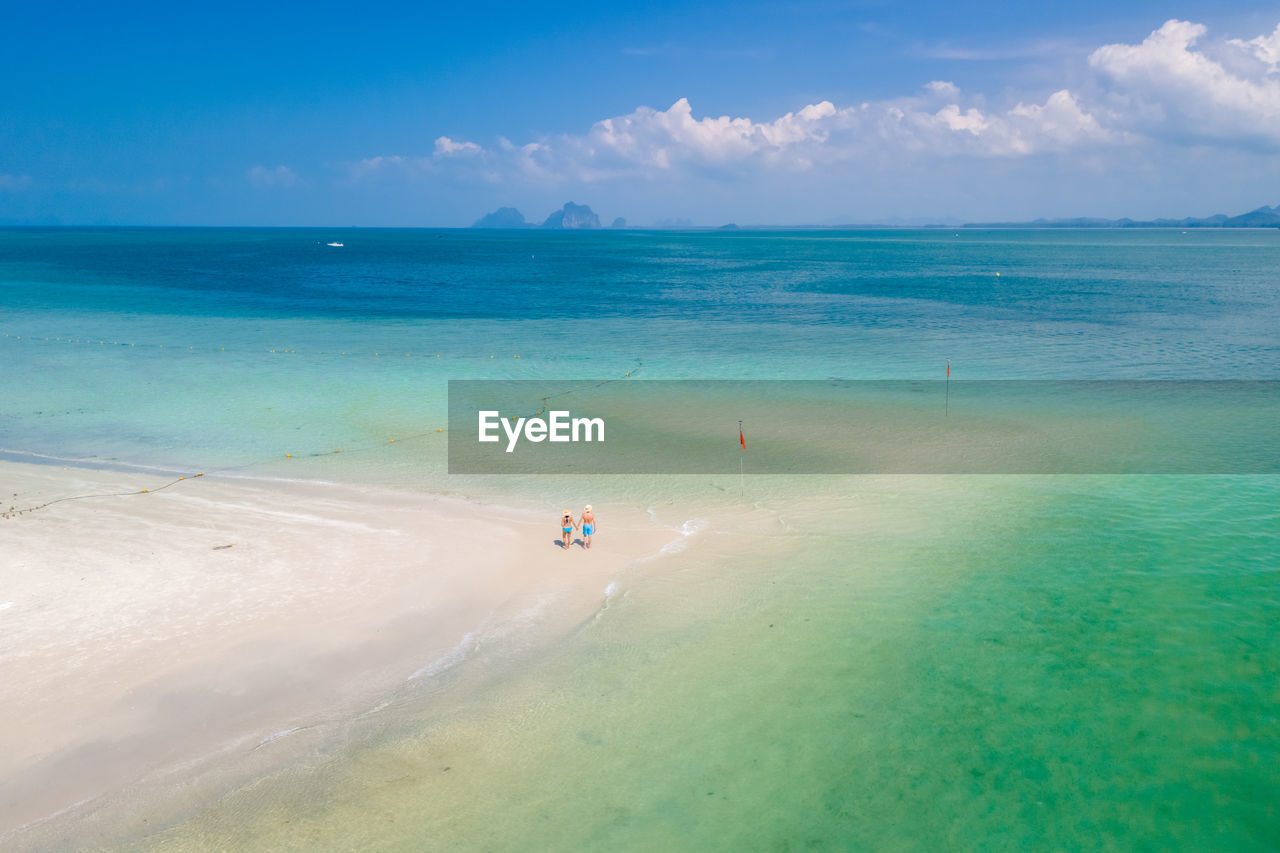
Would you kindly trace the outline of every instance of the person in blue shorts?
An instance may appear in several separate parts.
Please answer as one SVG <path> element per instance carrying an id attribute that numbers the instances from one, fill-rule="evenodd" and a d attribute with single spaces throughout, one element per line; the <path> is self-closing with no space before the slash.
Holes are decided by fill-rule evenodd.
<path id="1" fill-rule="evenodd" d="M 584 546 L 587 550 L 591 548 L 592 536 L 597 525 L 595 517 L 593 513 L 591 504 L 586 506 L 581 517 L 581 523 L 584 542 Z"/>
<path id="2" fill-rule="evenodd" d="M 564 552 L 568 552 L 571 544 L 572 532 L 577 526 L 573 518 L 571 511 L 565 509 L 562 514 L 561 524 L 562 530 L 562 545 Z"/>

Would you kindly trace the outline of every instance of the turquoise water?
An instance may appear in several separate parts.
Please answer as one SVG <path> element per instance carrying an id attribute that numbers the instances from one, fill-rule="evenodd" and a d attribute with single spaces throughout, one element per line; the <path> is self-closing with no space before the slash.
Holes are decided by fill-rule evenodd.
<path id="1" fill-rule="evenodd" d="M 819 485 L 817 505 L 781 531 L 756 522 L 636 580 L 607 611 L 525 667 L 503 668 L 499 652 L 481 656 L 448 692 L 405 697 L 388 716 L 343 730 L 345 748 L 238 792 L 177 829 L 146 838 L 144 849 L 662 849 L 1006 849 L 1010 850 L 1269 849 L 1277 845 L 1277 610 L 1275 557 L 1280 539 L 1275 478 L 1075 477 L 1063 478 L 920 478 L 908 485 L 864 477 L 852 496 Z"/>
<path id="2" fill-rule="evenodd" d="M 457 231 L 159 230 L 20 230 L 0 231 L 0 337 L 6 379 L 0 449 L 11 456 L 363 482 L 555 501 L 568 491 L 651 508 L 661 522 L 689 526 L 688 548 L 631 568 L 604 610 L 573 633 L 530 645 L 496 642 L 442 679 L 404 691 L 384 712 L 336 726 L 328 748 L 198 809 L 157 835 L 127 826 L 119 843 L 175 849 L 550 849 L 1272 849 L 1280 847 L 1279 762 L 1280 486 L 1274 476 L 766 477 L 707 476 L 458 478 L 445 474 L 445 381 L 460 378 L 543 379 L 551 393 L 577 378 L 938 379 L 949 359 L 954 379 L 1280 379 L 1280 233 L 1241 232 L 497 233 Z"/>
<path id="3" fill-rule="evenodd" d="M 0 342 L 9 376 L 0 449 L 209 469 L 272 457 L 366 446 L 444 426 L 444 388 L 448 378 L 645 378 L 938 379 L 949 359 L 956 379 L 1280 379 L 1276 274 L 1280 264 L 1280 235 L 1270 232 L 920 232 L 733 234 L 248 230 L 9 230 L 0 231 Z M 321 245 L 337 236 L 347 245 L 339 250 Z"/>

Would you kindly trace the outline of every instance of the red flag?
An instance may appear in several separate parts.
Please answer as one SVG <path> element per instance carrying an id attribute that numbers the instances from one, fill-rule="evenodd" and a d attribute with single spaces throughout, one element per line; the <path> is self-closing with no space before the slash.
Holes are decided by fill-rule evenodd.
<path id="1" fill-rule="evenodd" d="M 740 440 L 741 447 L 744 451 L 746 446 L 745 441 L 745 437 L 740 426 Z"/>
<path id="2" fill-rule="evenodd" d="M 946 365 L 946 375 L 949 379 L 950 366 L 949 368 L 949 360 Z"/>

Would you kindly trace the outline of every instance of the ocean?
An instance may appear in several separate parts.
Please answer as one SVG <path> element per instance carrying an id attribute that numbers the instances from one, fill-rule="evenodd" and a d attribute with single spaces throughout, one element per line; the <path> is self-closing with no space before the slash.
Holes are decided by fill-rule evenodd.
<path id="1" fill-rule="evenodd" d="M 1274 474 L 885 475 L 688 473 L 492 476 L 448 474 L 447 381 L 461 379 L 527 380 L 558 394 L 586 380 L 942 380 L 1032 380 L 1280 380 L 1280 231 L 1264 230 L 729 232 L 302 229 L 0 229 L 0 350 L 5 377 L 0 452 L 5 459 L 214 476 L 326 480 L 552 505 L 588 492 L 598 508 L 627 503 L 685 534 L 676 547 L 602 581 L 603 608 L 569 634 L 541 635 L 537 626 L 465 644 L 449 665 L 411 682 L 377 711 L 334 723 L 323 746 L 121 844 L 158 849 L 1248 849 L 1280 848 L 1280 638 L 1280 482 Z"/>

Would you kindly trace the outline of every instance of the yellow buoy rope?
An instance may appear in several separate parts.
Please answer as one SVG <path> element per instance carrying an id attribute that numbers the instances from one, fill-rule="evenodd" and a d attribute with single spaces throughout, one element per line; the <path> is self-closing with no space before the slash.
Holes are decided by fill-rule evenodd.
<path id="1" fill-rule="evenodd" d="M 185 475 L 159 486 L 149 489 L 141 489 L 119 492 L 81 494 L 59 498 L 37 505 L 19 509 L 15 506 L 11 506 L 4 512 L 0 514 L 0 518 L 12 518 L 61 503 L 94 498 L 131 496 L 159 492 L 187 479 L 195 479 L 203 477 L 204 473 L 198 473 L 189 477 Z"/>

